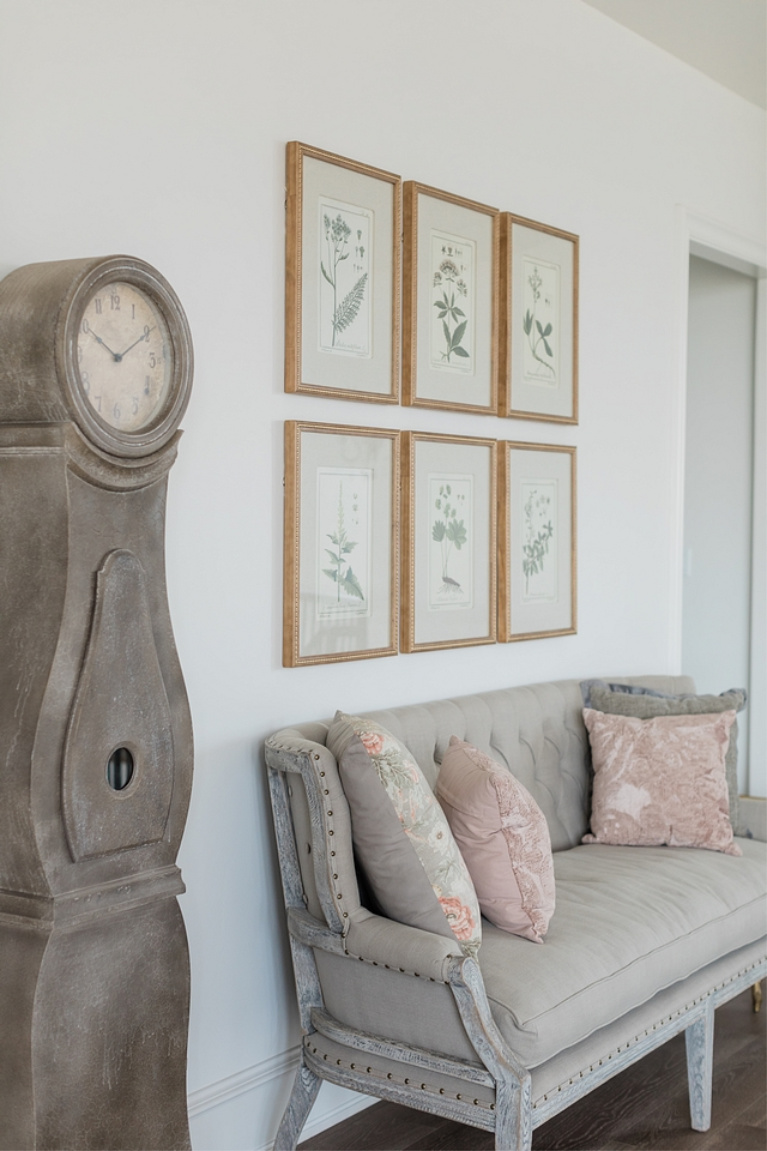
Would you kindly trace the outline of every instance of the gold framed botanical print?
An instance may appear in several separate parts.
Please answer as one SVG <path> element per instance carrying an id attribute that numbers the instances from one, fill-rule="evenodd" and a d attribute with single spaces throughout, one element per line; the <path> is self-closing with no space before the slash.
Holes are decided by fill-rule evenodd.
<path id="1" fill-rule="evenodd" d="M 574 634 L 576 629 L 576 448 L 506 441 L 499 444 L 499 641 L 504 642 Z"/>
<path id="2" fill-rule="evenodd" d="M 409 652 L 496 642 L 496 440 L 406 431 L 402 433 L 402 513 L 401 650 Z"/>
<path id="3" fill-rule="evenodd" d="M 283 594 L 283 666 L 291 667 L 397 654 L 399 431 L 288 421 L 285 425 L 285 506 Z"/>
<path id="4" fill-rule="evenodd" d="M 501 359 L 499 415 L 504 416 L 570 424 L 578 423 L 578 315 L 579 239 L 577 235 L 508 213 L 501 215 Z"/>
<path id="5" fill-rule="evenodd" d="M 286 164 L 285 391 L 385 403 L 399 402 L 401 179 L 397 175 L 294 141 L 287 145 Z"/>
<path id="6" fill-rule="evenodd" d="M 411 181 L 404 184 L 403 329 L 403 404 L 495 414 L 497 409 L 499 256 L 500 250 L 499 212 L 494 208 Z"/>

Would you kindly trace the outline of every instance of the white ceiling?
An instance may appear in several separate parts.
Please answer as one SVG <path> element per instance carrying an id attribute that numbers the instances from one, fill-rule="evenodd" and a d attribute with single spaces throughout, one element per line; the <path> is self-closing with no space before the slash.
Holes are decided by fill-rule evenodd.
<path id="1" fill-rule="evenodd" d="M 755 104 L 767 109 L 767 0 L 585 0 L 593 7 L 701 71 Z"/>

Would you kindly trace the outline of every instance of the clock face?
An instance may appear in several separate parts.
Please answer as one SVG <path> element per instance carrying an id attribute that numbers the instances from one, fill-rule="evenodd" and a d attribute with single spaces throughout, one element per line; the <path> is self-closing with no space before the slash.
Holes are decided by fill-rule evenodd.
<path id="1" fill-rule="evenodd" d="M 151 296 L 132 284 L 122 281 L 113 281 L 99 287 L 86 304 L 77 335 L 77 363 L 81 390 L 91 408 L 111 428 L 128 433 L 135 432 L 151 424 L 165 407 L 173 375 L 173 345 L 169 329 L 162 312 Z"/>

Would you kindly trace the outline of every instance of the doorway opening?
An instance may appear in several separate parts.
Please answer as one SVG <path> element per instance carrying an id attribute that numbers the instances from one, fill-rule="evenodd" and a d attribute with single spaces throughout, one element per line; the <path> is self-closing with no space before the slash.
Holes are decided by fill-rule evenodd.
<path id="1" fill-rule="evenodd" d="M 754 795 L 767 795 L 767 590 L 765 532 L 767 489 L 764 478 L 767 439 L 761 342 L 764 337 L 764 280 L 759 280 L 759 269 L 690 243 L 687 321 L 687 369 L 685 415 L 683 569 L 681 625 L 681 668 L 694 678 L 699 692 L 716 693 L 732 688 L 748 688 L 750 706 L 738 725 L 739 792 Z"/>

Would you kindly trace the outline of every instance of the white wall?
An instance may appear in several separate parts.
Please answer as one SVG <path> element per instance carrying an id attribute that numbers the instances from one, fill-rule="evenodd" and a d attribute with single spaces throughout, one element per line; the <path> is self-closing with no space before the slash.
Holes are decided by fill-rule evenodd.
<path id="1" fill-rule="evenodd" d="M 764 242 L 765 114 L 577 0 L 282 0 L 129 0 L 0 0 L 0 275 L 30 261 L 121 252 L 145 258 L 167 275 L 187 309 L 196 345 L 196 379 L 179 460 L 171 475 L 167 549 L 170 606 L 196 724 L 196 778 L 181 862 L 189 889 L 182 901 L 191 943 L 193 987 L 189 1074 L 195 1149 L 264 1147 L 272 1135 L 290 1082 L 287 1072 L 298 1037 L 287 948 L 278 916 L 278 888 L 260 749 L 267 732 L 301 719 L 556 677 L 670 671 L 679 519 L 675 203 L 686 205 Z M 575 429 L 285 395 L 282 390 L 284 145 L 293 138 L 576 232 L 581 236 L 581 424 Z M 450 431 L 577 445 L 579 474 L 579 633 L 574 637 L 297 670 L 281 668 L 282 422 L 293 417 Z M 326 1124 L 347 1096 L 323 1090 L 312 1120 Z"/>

